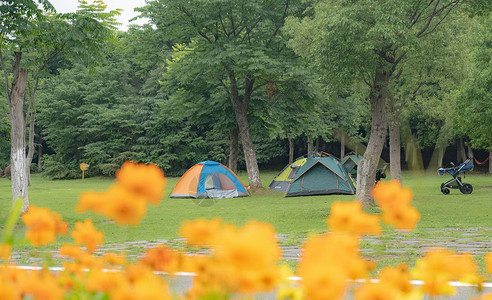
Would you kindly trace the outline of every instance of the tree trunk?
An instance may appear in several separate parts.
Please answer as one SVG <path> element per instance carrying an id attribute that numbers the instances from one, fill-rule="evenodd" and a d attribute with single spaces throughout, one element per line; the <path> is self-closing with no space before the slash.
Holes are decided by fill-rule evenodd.
<path id="1" fill-rule="evenodd" d="M 34 150 L 35 120 L 36 116 L 35 105 L 34 100 L 35 102 L 35 97 L 38 85 L 39 80 L 36 71 L 33 76 L 35 79 L 35 84 L 30 96 L 28 115 L 26 115 L 26 120 L 28 116 L 30 121 L 29 127 L 28 148 L 28 152 L 26 160 L 26 174 L 29 187 L 31 184 L 31 176 L 30 168 L 35 149 Z"/>
<path id="2" fill-rule="evenodd" d="M 462 138 L 458 138 L 460 139 L 457 139 L 457 159 L 456 164 L 458 164 L 466 160 L 466 151 L 464 145 L 464 143 Z"/>
<path id="3" fill-rule="evenodd" d="M 344 157 L 345 153 L 345 136 L 343 133 L 341 136 L 340 145 L 341 143 L 340 154 L 340 159 L 342 159 Z"/>
<path id="4" fill-rule="evenodd" d="M 294 142 L 292 138 L 288 138 L 289 144 L 289 165 L 293 163 L 294 155 Z"/>
<path id="5" fill-rule="evenodd" d="M 473 151 L 471 147 L 471 145 L 466 146 L 468 147 L 467 158 L 471 158 L 472 160 L 473 163 L 474 154 L 473 156 Z"/>
<path id="6" fill-rule="evenodd" d="M 363 206 L 368 206 L 374 203 L 371 193 L 374 186 L 377 167 L 384 144 L 386 136 L 387 121 L 386 116 L 386 90 L 388 85 L 390 73 L 388 71 L 378 70 L 376 73 L 375 80 L 369 96 L 371 107 L 371 115 L 372 117 L 371 132 L 367 147 L 362 159 L 358 167 L 356 196 L 356 200 L 362 203 Z"/>
<path id="7" fill-rule="evenodd" d="M 236 118 L 237 120 L 243 148 L 250 187 L 253 188 L 263 188 L 261 181 L 260 176 L 256 155 L 253 142 L 250 133 L 249 125 L 246 114 L 246 110 L 235 110 Z"/>
<path id="8" fill-rule="evenodd" d="M 42 164 L 43 146 L 42 147 L 43 140 L 43 136 L 41 132 L 39 136 L 38 147 L 38 163 L 37 161 L 38 171 L 41 172 L 42 170 Z"/>
<path id="9" fill-rule="evenodd" d="M 438 166 L 438 168 L 441 168 L 443 165 L 443 159 L 444 157 L 445 149 L 441 147 L 442 148 L 439 148 Z"/>
<path id="10" fill-rule="evenodd" d="M 402 181 L 401 168 L 401 137 L 400 130 L 399 115 L 396 109 L 395 104 L 396 106 L 395 100 L 391 95 L 389 109 L 390 107 L 389 122 L 389 136 L 390 158 L 390 175 L 392 180 Z"/>
<path id="11" fill-rule="evenodd" d="M 29 129 L 28 146 L 28 153 L 26 159 L 26 175 L 29 187 L 31 184 L 30 167 L 34 153 L 34 134 L 35 116 L 35 112 L 31 110 L 30 121 Z"/>
<path id="12" fill-rule="evenodd" d="M 313 155 L 313 143 L 312 138 L 310 134 L 307 134 L 307 157 L 309 157 Z"/>
<path id="13" fill-rule="evenodd" d="M 248 176 L 249 186 L 254 189 L 263 188 L 261 181 L 260 174 L 255 151 L 250 132 L 249 124 L 247 118 L 247 112 L 250 98 L 253 91 L 254 79 L 246 75 L 245 82 L 244 94 L 241 100 L 239 95 L 236 78 L 234 72 L 225 66 L 229 73 L 230 89 L 227 91 L 232 102 L 241 138 Z"/>
<path id="14" fill-rule="evenodd" d="M 228 166 L 234 173 L 237 173 L 238 169 L 237 167 L 238 157 L 239 134 L 239 130 L 237 126 L 230 132 L 230 148 Z"/>
<path id="15" fill-rule="evenodd" d="M 315 149 L 316 152 L 320 152 L 320 141 L 321 139 L 319 135 L 316 140 Z"/>
<path id="16" fill-rule="evenodd" d="M 27 80 L 27 69 L 20 68 L 18 72 L 14 71 L 15 76 L 12 86 L 10 109 L 11 129 L 11 178 L 13 203 L 20 198 L 23 201 L 22 212 L 27 211 L 29 206 L 28 193 L 28 183 L 26 171 L 25 138 L 24 104 L 25 95 Z"/>
<path id="17" fill-rule="evenodd" d="M 489 154 L 489 173 L 492 173 L 492 151 L 490 151 Z"/>
<path id="18" fill-rule="evenodd" d="M 394 119 L 389 122 L 390 156 L 390 175 L 392 180 L 396 180 L 400 182 L 402 181 L 401 170 L 401 144 L 400 129 L 399 124 Z"/>

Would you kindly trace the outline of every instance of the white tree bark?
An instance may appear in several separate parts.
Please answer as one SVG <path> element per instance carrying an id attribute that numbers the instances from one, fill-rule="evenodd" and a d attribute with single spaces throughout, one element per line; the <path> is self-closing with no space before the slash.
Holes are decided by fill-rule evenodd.
<path id="1" fill-rule="evenodd" d="M 27 69 L 20 68 L 18 73 L 14 78 L 10 100 L 11 134 L 11 178 L 13 203 L 19 199 L 23 200 L 22 212 L 27 211 L 29 206 L 28 193 L 28 180 L 26 172 L 25 136 L 24 106 L 24 102 L 27 79 Z"/>

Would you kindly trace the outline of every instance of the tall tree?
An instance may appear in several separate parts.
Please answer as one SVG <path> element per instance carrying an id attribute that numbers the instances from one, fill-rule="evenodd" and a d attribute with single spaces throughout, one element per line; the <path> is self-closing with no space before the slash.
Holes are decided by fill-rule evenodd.
<path id="1" fill-rule="evenodd" d="M 468 80 L 464 82 L 463 86 L 456 95 L 457 101 L 456 110 L 454 114 L 456 117 L 457 128 L 460 133 L 468 135 L 471 139 L 472 146 L 481 149 L 486 149 L 492 153 L 492 138 L 490 133 L 492 132 L 492 123 L 488 120 L 492 120 L 492 20 L 492 8 L 488 14 L 479 18 L 479 26 L 476 31 L 479 37 L 472 52 L 474 60 L 472 72 L 473 76 Z"/>
<path id="2" fill-rule="evenodd" d="M 34 146 L 30 138 L 30 144 L 29 159 L 26 159 L 25 144 L 26 119 L 24 109 L 24 104 L 29 70 L 34 76 L 34 90 L 30 92 L 31 98 L 28 115 L 31 119 L 33 129 L 35 116 L 31 114 L 33 110 L 34 97 L 40 71 L 55 57 L 64 51 L 82 57 L 89 52 L 94 55 L 104 47 L 104 40 L 110 35 L 115 23 L 113 17 L 117 12 L 104 13 L 105 7 L 102 1 L 95 1 L 93 5 L 89 5 L 83 0 L 78 12 L 74 14 L 56 14 L 52 5 L 47 0 L 31 1 L 33 0 L 23 1 L 1 2 L 0 9 L 2 17 L 0 29 L 0 61 L 4 75 L 6 96 L 9 107 L 9 116 L 11 123 L 11 164 L 12 194 L 13 200 L 23 199 L 22 211 L 27 211 L 29 204 L 27 187 L 29 179 L 27 162 L 32 156 Z M 8 56 L 12 62 L 11 68 L 8 68 L 6 62 Z M 12 81 L 10 86 L 9 81 L 10 74 L 12 74 Z"/>
<path id="3" fill-rule="evenodd" d="M 386 102 L 388 98 L 388 88 L 398 73 L 403 61 L 412 58 L 422 39 L 426 38 L 440 28 L 444 21 L 453 17 L 452 12 L 464 2 L 464 0 L 432 0 L 424 2 L 419 0 L 386 0 L 382 1 L 370 0 L 351 1 L 329 0 L 317 1 L 307 16 L 301 20 L 292 19 L 288 24 L 288 29 L 293 38 L 290 44 L 298 53 L 311 59 L 321 69 L 333 87 L 349 85 L 355 81 L 364 82 L 369 88 L 367 98 L 371 105 L 371 113 L 372 119 L 370 136 L 364 158 L 358 168 L 356 199 L 364 205 L 369 205 L 373 202 L 371 191 L 374 185 L 376 170 L 386 137 L 387 127 Z"/>
<path id="4" fill-rule="evenodd" d="M 255 188 L 262 187 L 254 144 L 251 136 L 248 112 L 256 100 L 252 95 L 261 88 L 275 83 L 281 75 L 287 73 L 289 61 L 294 56 L 288 50 L 281 32 L 286 17 L 298 14 L 301 1 L 294 0 L 274 1 L 242 0 L 238 1 L 228 0 L 202 1 L 172 0 L 150 0 L 142 15 L 148 17 L 155 26 L 169 35 L 175 35 L 185 43 L 192 43 L 193 55 L 187 55 L 187 58 L 193 58 L 193 63 L 196 69 L 200 70 L 200 76 L 214 80 L 223 88 L 231 102 L 241 138 L 250 187 Z"/>

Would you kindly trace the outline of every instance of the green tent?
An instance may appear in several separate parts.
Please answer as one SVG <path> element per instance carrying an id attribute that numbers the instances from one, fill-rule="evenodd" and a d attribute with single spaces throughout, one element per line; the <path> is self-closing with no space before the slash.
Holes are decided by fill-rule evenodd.
<path id="1" fill-rule="evenodd" d="M 348 154 L 350 155 L 345 155 L 340 161 L 343 166 L 347 169 L 347 171 L 355 182 L 356 182 L 357 174 L 357 169 L 359 164 L 363 157 L 362 155 L 352 154 Z"/>
<path id="2" fill-rule="evenodd" d="M 286 165 L 283 170 L 279 172 L 279 173 L 273 180 L 269 186 L 269 189 L 279 191 L 286 192 L 288 187 L 292 180 L 295 176 L 296 172 L 306 161 L 306 157 L 300 157 L 295 160 L 294 163 Z"/>
<path id="3" fill-rule="evenodd" d="M 285 197 L 312 195 L 343 194 L 355 194 L 355 186 L 347 171 L 337 158 L 330 156 L 326 156 L 324 157 L 313 157 L 307 158 L 305 163 L 298 169 L 287 190 Z"/>

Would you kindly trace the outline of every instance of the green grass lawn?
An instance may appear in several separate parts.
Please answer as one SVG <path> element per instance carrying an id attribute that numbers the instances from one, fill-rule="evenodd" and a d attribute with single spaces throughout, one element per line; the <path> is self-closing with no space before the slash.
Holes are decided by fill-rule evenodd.
<path id="1" fill-rule="evenodd" d="M 76 221 L 91 218 L 98 229 L 105 231 L 105 243 L 110 244 L 131 241 L 150 241 L 167 240 L 176 246 L 181 247 L 178 230 L 184 220 L 219 217 L 227 222 L 231 222 L 239 226 L 250 220 L 257 220 L 271 223 L 283 238 L 280 244 L 286 246 L 299 246 L 309 233 L 327 231 L 325 219 L 329 214 L 331 204 L 336 200 L 347 201 L 353 200 L 354 196 L 341 195 L 294 197 L 284 198 L 282 193 L 268 190 L 253 191 L 251 197 L 218 200 L 214 203 L 210 202 L 199 203 L 191 199 L 172 199 L 168 197 L 179 178 L 168 178 L 165 196 L 158 206 L 149 206 L 147 214 L 139 226 L 120 227 L 100 216 L 90 213 L 76 213 L 74 209 L 80 193 L 90 190 L 103 191 L 112 183 L 114 179 L 100 178 L 86 178 L 84 182 L 80 180 L 68 180 L 52 181 L 37 175 L 33 175 L 32 185 L 29 189 L 30 204 L 49 208 L 61 214 L 64 220 L 72 227 Z M 477 255 L 477 259 L 483 266 L 483 253 L 492 252 L 492 175 L 469 175 L 463 180 L 475 186 L 472 195 L 463 195 L 457 190 L 452 190 L 449 196 L 440 193 L 440 184 L 451 177 L 441 177 L 436 174 L 418 174 L 404 173 L 404 185 L 413 189 L 414 197 L 413 205 L 421 212 L 421 220 L 416 229 L 410 233 L 401 232 L 385 227 L 383 237 L 367 238 L 362 241 L 363 253 L 370 258 L 375 260 L 382 266 L 403 261 L 413 264 L 416 258 L 423 254 L 421 249 L 439 245 L 463 251 L 470 249 Z M 3 225 L 11 207 L 10 180 L 1 177 L 0 182 L 0 221 Z M 277 172 L 262 172 L 263 185 L 267 187 Z M 24 232 L 20 222 L 16 229 L 16 236 L 22 238 Z M 71 238 L 67 236 L 59 239 L 55 246 L 65 242 L 71 242 Z M 239 173 L 241 180 L 247 185 L 247 174 Z"/>

